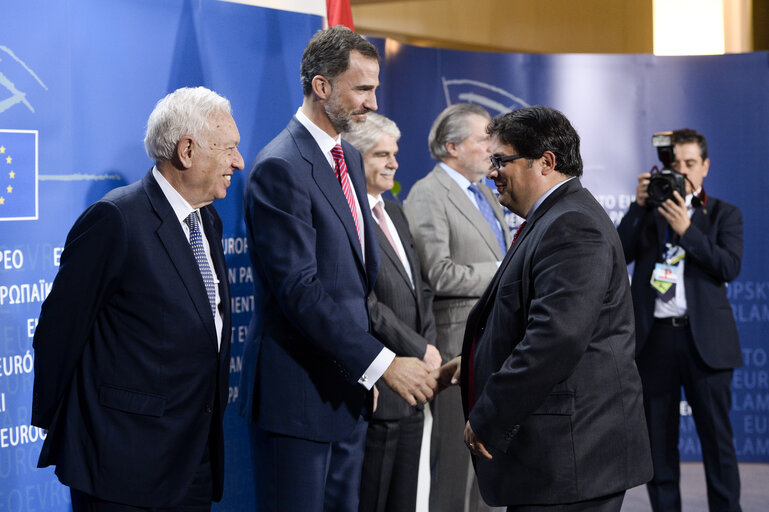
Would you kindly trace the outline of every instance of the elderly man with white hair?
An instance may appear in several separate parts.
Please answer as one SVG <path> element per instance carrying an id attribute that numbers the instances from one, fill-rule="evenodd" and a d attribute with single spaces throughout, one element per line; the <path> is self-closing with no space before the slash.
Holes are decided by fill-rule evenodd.
<path id="1" fill-rule="evenodd" d="M 179 89 L 159 101 L 148 120 L 145 146 L 155 165 L 140 181 L 111 191 L 82 214 L 69 232 L 52 290 L 43 304 L 34 338 L 35 360 L 32 424 L 48 431 L 37 466 L 55 465 L 59 481 L 70 487 L 73 511 L 122 512 L 145 510 L 207 511 L 222 497 L 224 466 L 222 420 L 228 393 L 230 334 L 230 298 L 221 241 L 222 223 L 211 201 L 225 197 L 233 172 L 245 165 L 238 150 L 239 134 L 227 100 L 210 90 L 201 87 Z"/>
<path id="2" fill-rule="evenodd" d="M 428 284 L 422 280 L 419 260 L 405 215 L 397 202 L 382 199 L 382 194 L 392 189 L 398 164 L 396 157 L 400 132 L 395 123 L 382 115 L 368 113 L 366 123 L 359 123 L 342 136 L 363 154 L 369 206 L 376 223 L 376 233 L 381 255 L 379 273 L 373 292 L 368 299 L 373 335 L 399 356 L 419 357 L 432 369 L 437 369 L 442 361 L 435 345 L 435 324 L 432 312 L 432 292 Z M 367 433 L 360 494 L 360 512 L 414 511 L 416 506 L 417 478 L 424 418 L 422 404 L 411 406 L 385 383 L 377 383 L 379 397 Z"/>

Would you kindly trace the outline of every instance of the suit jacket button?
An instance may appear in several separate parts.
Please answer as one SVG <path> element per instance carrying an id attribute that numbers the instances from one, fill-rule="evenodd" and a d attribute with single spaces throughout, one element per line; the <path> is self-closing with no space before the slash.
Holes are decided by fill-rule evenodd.
<path id="1" fill-rule="evenodd" d="M 206 408 L 205 409 L 207 413 L 211 414 L 213 412 L 213 408 L 211 404 L 206 404 Z"/>

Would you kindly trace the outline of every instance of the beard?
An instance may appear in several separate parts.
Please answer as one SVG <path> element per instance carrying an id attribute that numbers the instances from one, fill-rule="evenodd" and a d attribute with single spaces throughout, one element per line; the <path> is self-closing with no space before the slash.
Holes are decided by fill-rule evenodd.
<path id="1" fill-rule="evenodd" d="M 324 104 L 323 109 L 336 133 L 342 133 L 350 130 L 356 121 L 352 117 L 352 115 L 359 114 L 366 114 L 369 110 L 357 111 L 348 113 L 341 104 L 337 95 L 333 94 Z M 364 119 L 359 122 L 365 122 L 365 117 Z"/>

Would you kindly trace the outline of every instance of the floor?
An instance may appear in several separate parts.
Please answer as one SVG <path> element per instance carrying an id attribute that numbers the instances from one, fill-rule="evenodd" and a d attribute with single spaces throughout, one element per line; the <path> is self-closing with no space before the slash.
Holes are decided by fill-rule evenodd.
<path id="1" fill-rule="evenodd" d="M 769 464 L 740 463 L 741 485 L 741 506 L 743 512 L 769 512 Z M 682 512 L 708 512 L 707 504 L 704 471 L 701 463 L 683 463 L 681 466 Z M 423 450 L 420 458 L 419 485 L 417 504 L 417 512 L 428 512 L 429 478 L 429 469 L 427 455 L 429 448 L 429 435 L 424 435 L 423 440 Z M 645 485 L 627 491 L 621 512 L 651 512 Z M 425 434 L 430 431 L 432 420 L 429 411 L 429 407 L 425 407 Z"/>
<path id="2" fill-rule="evenodd" d="M 740 467 L 741 485 L 741 505 L 743 512 L 769 512 L 769 464 L 761 464 L 741 463 Z M 708 511 L 705 484 L 705 480 L 703 467 L 701 463 L 681 463 L 681 481 L 682 503 L 683 512 L 704 512 Z M 651 511 L 645 485 L 628 491 L 621 512 L 647 512 Z"/>

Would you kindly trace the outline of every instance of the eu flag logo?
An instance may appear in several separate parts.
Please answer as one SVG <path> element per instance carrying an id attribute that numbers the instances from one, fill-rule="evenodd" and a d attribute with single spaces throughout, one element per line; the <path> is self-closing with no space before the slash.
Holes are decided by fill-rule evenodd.
<path id="1" fill-rule="evenodd" d="M 0 221 L 17 220 L 36 220 L 38 216 L 38 130 L 6 130 L 0 129 Z"/>

